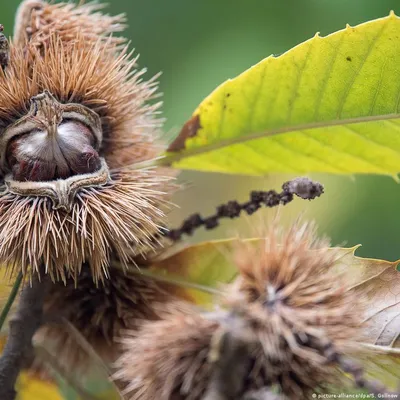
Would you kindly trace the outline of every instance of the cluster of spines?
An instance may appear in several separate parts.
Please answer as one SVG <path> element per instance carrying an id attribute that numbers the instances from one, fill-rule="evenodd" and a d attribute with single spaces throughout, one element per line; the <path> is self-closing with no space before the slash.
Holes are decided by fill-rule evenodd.
<path id="1" fill-rule="evenodd" d="M 326 392 L 329 385 L 343 389 L 350 384 L 343 372 L 349 375 L 357 388 L 366 388 L 372 393 L 383 393 L 386 389 L 381 385 L 367 380 L 361 366 L 351 359 L 361 350 L 359 344 L 363 337 L 361 326 L 364 305 L 362 296 L 347 285 L 345 276 L 335 270 L 338 253 L 331 249 L 327 241 L 316 238 L 313 226 L 296 224 L 283 237 L 275 226 L 264 239 L 257 242 L 241 242 L 236 249 L 235 263 L 239 272 L 237 279 L 223 290 L 218 307 L 211 313 L 188 307 L 185 312 L 176 312 L 171 304 L 171 312 L 165 312 L 160 322 L 144 323 L 140 331 L 128 333 L 123 340 L 124 351 L 117 363 L 116 379 L 126 384 L 126 392 L 131 400 L 169 399 L 190 400 L 221 398 L 240 398 L 247 393 L 274 386 L 278 387 L 284 399 L 306 399 L 317 390 Z M 228 387 L 237 387 L 237 393 L 219 393 L 220 397 L 215 397 L 215 389 Z M 236 371 L 230 379 L 221 369 L 227 362 Z M 228 352 L 220 339 L 225 337 L 232 341 Z M 247 366 L 240 372 L 236 365 Z M 236 346 L 238 353 L 232 352 Z"/>
<path id="2" fill-rule="evenodd" d="M 0 200 L 0 209 L 8 215 L 0 217 L 0 259 L 14 271 L 36 271 L 42 261 L 46 262 L 48 271 L 55 280 L 80 273 L 82 263 L 88 262 L 91 266 L 95 282 L 106 277 L 111 254 L 126 264 L 139 254 L 146 253 L 159 246 L 158 239 L 153 240 L 165 219 L 166 201 L 175 187 L 171 183 L 173 172 L 157 169 L 130 170 L 130 165 L 157 157 L 162 147 L 157 141 L 161 122 L 158 116 L 159 103 L 148 103 L 157 96 L 155 79 L 143 80 L 143 70 L 137 70 L 137 57 L 132 57 L 123 37 L 112 35 L 124 29 L 124 17 L 111 17 L 98 12 L 103 6 L 94 4 L 76 5 L 67 3 L 49 4 L 40 0 L 24 0 L 19 9 L 14 37 L 9 46 L 5 37 L 0 31 L 0 53 L 3 46 L 7 46 L 7 68 L 0 68 L 0 132 L 28 113 L 31 98 L 46 90 L 62 103 L 77 103 L 92 109 L 101 119 L 104 142 L 99 153 L 105 160 L 110 170 L 110 183 L 102 187 L 81 190 L 76 197 L 70 214 L 53 210 L 51 200 L 45 198 L 21 197 L 6 191 Z M 13 217 L 21 224 L 9 224 Z"/>
<path id="3" fill-rule="evenodd" d="M 6 71 L 0 70 L 0 129 L 14 122 L 28 111 L 30 99 L 44 90 L 50 91 L 61 103 L 80 103 L 92 109 L 101 117 L 104 137 L 106 142 L 102 149 L 111 168 L 118 168 L 156 157 L 160 151 L 160 146 L 157 142 L 161 123 L 158 114 L 160 102 L 147 103 L 158 97 L 156 77 L 147 81 L 143 79 L 144 70 L 137 69 L 137 57 L 133 57 L 126 44 L 126 39 L 113 34 L 124 29 L 125 21 L 123 16 L 111 17 L 98 12 L 104 6 L 93 4 L 49 4 L 40 0 L 26 0 L 21 4 L 17 18 L 14 39 L 7 48 L 7 55 L 10 59 Z M 124 147 L 119 146 L 121 142 L 125 143 Z"/>

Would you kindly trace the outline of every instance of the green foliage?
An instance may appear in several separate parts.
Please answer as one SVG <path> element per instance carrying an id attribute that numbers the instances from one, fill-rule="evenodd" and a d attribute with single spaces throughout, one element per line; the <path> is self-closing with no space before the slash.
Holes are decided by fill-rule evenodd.
<path id="1" fill-rule="evenodd" d="M 22 372 L 19 378 L 17 383 L 17 387 L 18 393 L 17 400 L 72 400 L 67 397 L 63 397 L 60 392 L 60 388 L 53 382 L 43 380 L 36 376 L 31 375 L 27 372 Z"/>
<path id="2" fill-rule="evenodd" d="M 149 268 L 149 272 L 157 279 L 163 279 L 184 288 L 190 299 L 199 304 L 206 304 L 212 302 L 213 295 L 219 291 L 221 282 L 223 284 L 231 282 L 238 273 L 231 259 L 230 252 L 232 240 L 222 240 L 220 241 L 206 242 L 188 247 L 176 253 L 158 260 Z"/>
<path id="3" fill-rule="evenodd" d="M 343 174 L 364 173 L 386 174 L 396 176 L 400 168 L 400 113 L 400 72 L 398 65 L 400 61 L 399 43 L 400 31 L 400 19 L 392 13 L 389 17 L 376 20 L 354 27 L 350 27 L 325 37 L 316 36 L 278 57 L 269 57 L 236 78 L 222 84 L 200 104 L 171 147 L 169 153 L 163 162 L 179 168 L 245 174 L 262 175 L 271 172 L 288 172 L 292 173 L 323 172 Z"/>

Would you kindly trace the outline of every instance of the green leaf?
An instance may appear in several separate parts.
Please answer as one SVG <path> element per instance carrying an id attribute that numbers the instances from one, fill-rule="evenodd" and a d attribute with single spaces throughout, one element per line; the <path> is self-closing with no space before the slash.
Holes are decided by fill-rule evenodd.
<path id="1" fill-rule="evenodd" d="M 228 240 L 212 241 L 190 246 L 176 251 L 174 253 L 155 260 L 149 268 L 138 270 L 132 267 L 132 272 L 136 271 L 143 275 L 151 277 L 160 282 L 177 287 L 176 295 L 197 304 L 201 304 L 205 306 L 213 303 L 214 296 L 219 293 L 220 285 L 231 282 L 237 274 L 237 270 L 231 260 L 230 253 L 234 240 Z"/>
<path id="2" fill-rule="evenodd" d="M 19 275 L 17 279 L 11 278 L 7 272 L 6 268 L 0 268 L 0 314 L 0 332 L 2 333 L 8 330 L 8 320 L 10 315 L 15 307 L 15 297 L 21 284 L 21 276 Z"/>
<path id="3" fill-rule="evenodd" d="M 16 385 L 17 390 L 18 394 L 16 400 L 63 400 L 58 388 L 53 382 L 46 381 L 38 377 L 27 372 L 21 372 Z"/>
<path id="4" fill-rule="evenodd" d="M 382 383 L 387 388 L 391 390 L 398 390 L 400 379 L 400 348 L 396 348 L 384 346 L 369 345 L 365 345 L 365 353 L 360 355 L 358 359 L 362 364 L 367 376 Z"/>
<path id="5" fill-rule="evenodd" d="M 67 329 L 71 339 L 75 342 L 75 346 L 80 348 L 80 351 L 86 353 L 88 361 L 87 368 L 83 374 L 81 370 L 68 369 L 60 362 L 57 356 L 57 350 L 53 348 L 53 344 L 50 340 L 43 341 L 35 337 L 34 346 L 36 356 L 41 363 L 46 366 L 54 381 L 57 381 L 59 388 L 65 400 L 119 400 L 122 398 L 116 386 L 109 378 L 110 373 L 104 364 L 91 346 L 81 334 L 81 333 L 71 326 L 66 324 L 64 329 Z"/>
<path id="6" fill-rule="evenodd" d="M 400 19 L 392 13 L 388 17 L 371 21 L 354 27 L 347 26 L 345 29 L 324 37 L 318 35 L 278 57 L 270 56 L 237 77 L 222 84 L 200 104 L 177 138 L 171 145 L 167 154 L 161 163 L 179 168 L 242 174 L 262 175 L 271 172 L 286 172 L 295 173 L 322 172 L 343 174 L 364 173 L 385 174 L 395 176 L 400 170 L 400 25 Z"/>

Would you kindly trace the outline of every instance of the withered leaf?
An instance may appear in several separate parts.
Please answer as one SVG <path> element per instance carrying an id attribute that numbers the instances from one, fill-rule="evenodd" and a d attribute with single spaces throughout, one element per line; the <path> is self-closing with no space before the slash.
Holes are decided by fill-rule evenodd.
<path id="1" fill-rule="evenodd" d="M 358 361 L 362 363 L 365 372 L 368 377 L 379 381 L 390 390 L 398 390 L 400 381 L 400 273 L 397 269 L 399 261 L 392 262 L 381 260 L 356 257 L 354 253 L 358 246 L 351 249 L 340 249 L 342 255 L 338 263 L 339 268 L 345 272 L 350 284 L 360 295 L 365 297 L 365 313 L 364 326 L 367 336 L 368 343 L 364 344 L 365 352 L 360 353 L 357 357 Z"/>
<path id="2" fill-rule="evenodd" d="M 357 247 L 350 249 L 343 249 L 343 255 L 339 261 L 339 268 L 345 269 L 347 278 L 353 289 L 366 298 L 366 307 L 365 326 L 368 333 L 369 343 L 381 346 L 400 347 L 400 272 L 396 268 L 400 261 L 392 262 L 381 260 L 357 257 L 354 253 Z"/>

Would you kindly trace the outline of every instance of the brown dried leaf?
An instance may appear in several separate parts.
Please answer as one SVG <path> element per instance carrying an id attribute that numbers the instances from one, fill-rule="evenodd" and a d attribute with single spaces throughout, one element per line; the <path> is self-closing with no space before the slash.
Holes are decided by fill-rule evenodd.
<path id="1" fill-rule="evenodd" d="M 369 343 L 381 346 L 396 347 L 400 347 L 400 272 L 396 269 L 400 261 L 391 262 L 387 261 L 374 259 L 357 257 L 354 253 L 358 246 L 350 249 L 343 249 L 343 255 L 338 262 L 340 268 L 346 271 L 349 282 L 353 289 L 359 292 L 361 296 L 365 296 L 367 306 L 366 310 L 365 325 L 368 333 Z"/>
<path id="2" fill-rule="evenodd" d="M 400 381 L 400 271 L 397 269 L 400 261 L 392 262 L 381 260 L 357 257 L 353 254 L 359 246 L 348 249 L 341 249 L 342 256 L 338 261 L 338 267 L 345 272 L 353 289 L 366 298 L 366 316 L 364 320 L 368 343 L 364 344 L 365 352 L 357 357 L 362 364 L 368 377 L 379 381 L 390 390 L 398 390 Z"/>

